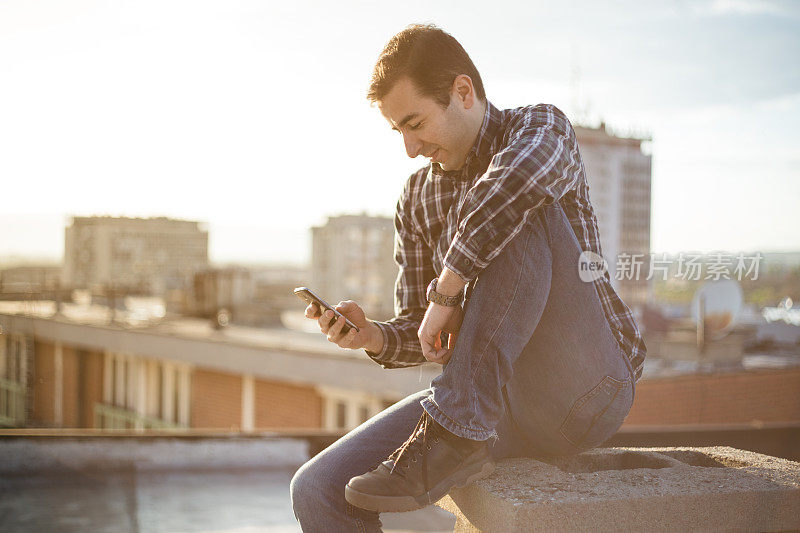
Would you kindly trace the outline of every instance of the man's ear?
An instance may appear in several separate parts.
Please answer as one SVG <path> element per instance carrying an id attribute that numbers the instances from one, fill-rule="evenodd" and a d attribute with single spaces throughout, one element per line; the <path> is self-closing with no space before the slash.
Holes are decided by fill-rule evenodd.
<path id="1" fill-rule="evenodd" d="M 465 109 L 471 109 L 475 103 L 475 92 L 471 78 L 467 75 L 461 74 L 454 79 L 453 88 L 454 95 L 462 104 Z"/>

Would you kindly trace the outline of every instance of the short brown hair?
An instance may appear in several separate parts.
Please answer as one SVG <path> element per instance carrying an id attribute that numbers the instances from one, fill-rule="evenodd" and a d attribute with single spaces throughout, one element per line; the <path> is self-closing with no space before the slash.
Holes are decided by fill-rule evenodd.
<path id="1" fill-rule="evenodd" d="M 458 75 L 465 74 L 470 77 L 478 97 L 485 101 L 485 93 L 481 77 L 469 56 L 459 42 L 449 34 L 432 24 L 412 24 L 391 38 L 382 51 L 374 69 L 367 97 L 373 103 L 381 101 L 390 91 L 396 82 L 403 77 L 408 77 L 423 95 L 431 97 L 446 109 L 450 102 L 450 93 L 453 82 Z"/>

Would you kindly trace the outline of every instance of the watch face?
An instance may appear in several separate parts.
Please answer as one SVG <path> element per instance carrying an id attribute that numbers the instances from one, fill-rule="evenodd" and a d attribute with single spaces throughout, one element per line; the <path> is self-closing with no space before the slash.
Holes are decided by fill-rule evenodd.
<path id="1" fill-rule="evenodd" d="M 434 289 L 436 280 L 436 278 L 430 281 L 426 290 L 426 297 L 429 302 L 431 301 L 431 294 Z"/>

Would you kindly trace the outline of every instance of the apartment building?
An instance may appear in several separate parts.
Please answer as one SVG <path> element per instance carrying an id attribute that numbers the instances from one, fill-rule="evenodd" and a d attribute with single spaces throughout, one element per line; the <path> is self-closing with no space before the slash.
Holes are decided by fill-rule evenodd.
<path id="1" fill-rule="evenodd" d="M 194 272 L 208 267 L 208 232 L 199 222 L 173 219 L 165 217 L 143 218 L 95 216 L 91 217 L 73 217 L 71 223 L 65 230 L 65 257 L 62 284 L 76 288 L 97 288 L 110 284 L 145 291 L 154 295 L 164 295 L 167 290 L 186 287 L 191 283 Z"/>
<path id="2" fill-rule="evenodd" d="M 597 217 L 604 257 L 608 263 L 612 285 L 629 306 L 647 302 L 650 282 L 646 280 L 649 266 L 651 205 L 651 176 L 652 156 L 644 151 L 644 145 L 649 142 L 648 138 L 623 137 L 614 135 L 606 130 L 605 123 L 598 128 L 574 127 L 576 133 L 590 189 L 590 197 Z M 638 280 L 634 268 L 623 268 L 621 272 L 619 267 L 637 263 L 636 256 L 643 262 Z M 626 274 L 617 278 L 617 271 Z"/>
<path id="3" fill-rule="evenodd" d="M 394 315 L 393 302 L 394 285 L 399 271 L 393 257 L 394 230 L 393 218 L 362 215 L 329 216 L 325 225 L 312 228 L 312 247 L 311 270 L 313 284 L 312 289 L 332 304 L 347 299 L 357 301 L 371 318 L 385 320 Z"/>

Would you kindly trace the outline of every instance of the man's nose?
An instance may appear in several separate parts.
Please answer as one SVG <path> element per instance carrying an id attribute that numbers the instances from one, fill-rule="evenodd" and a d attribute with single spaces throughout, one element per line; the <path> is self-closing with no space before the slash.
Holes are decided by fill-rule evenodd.
<path id="1" fill-rule="evenodd" d="M 404 134 L 403 137 L 406 150 L 407 154 L 410 158 L 414 158 L 418 156 L 422 147 L 422 143 L 417 137 L 412 134 Z"/>

